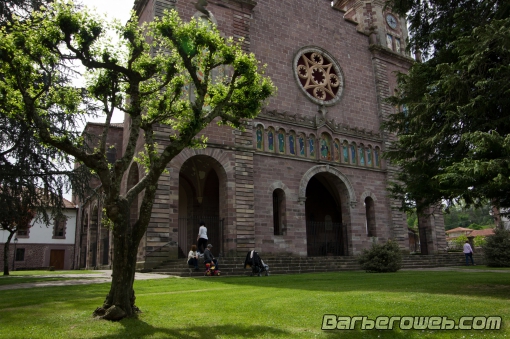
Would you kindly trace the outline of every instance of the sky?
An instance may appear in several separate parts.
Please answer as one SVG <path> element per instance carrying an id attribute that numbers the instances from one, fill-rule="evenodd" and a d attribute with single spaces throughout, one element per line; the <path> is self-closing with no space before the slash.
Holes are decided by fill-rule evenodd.
<path id="1" fill-rule="evenodd" d="M 130 12 L 134 4 L 134 0 L 80 0 L 84 5 L 92 9 L 96 9 L 98 13 L 106 13 L 109 18 L 117 18 L 122 22 L 126 22 L 129 18 Z"/>
<path id="2" fill-rule="evenodd" d="M 115 19 L 119 19 L 122 24 L 128 21 L 130 14 L 132 8 L 135 0 L 78 0 L 78 2 L 84 5 L 90 9 L 95 11 L 101 15 L 106 14 L 108 21 Z M 119 123 L 123 122 L 124 117 L 121 112 L 114 112 L 112 119 L 112 123 Z M 100 117 L 94 118 L 91 117 L 88 121 L 95 122 L 105 122 L 104 117 Z"/>
<path id="3" fill-rule="evenodd" d="M 95 10 L 99 14 L 106 14 L 108 20 L 111 20 L 115 18 L 119 20 L 123 23 L 129 19 L 130 13 L 134 3 L 134 0 L 79 0 L 76 2 L 79 2 L 91 9 Z M 114 114 L 112 118 L 112 122 L 119 123 L 123 121 L 123 114 L 119 112 Z M 95 119 L 89 119 L 89 121 L 104 122 L 104 117 L 99 117 Z M 64 198 L 71 200 L 71 192 L 64 193 Z"/>

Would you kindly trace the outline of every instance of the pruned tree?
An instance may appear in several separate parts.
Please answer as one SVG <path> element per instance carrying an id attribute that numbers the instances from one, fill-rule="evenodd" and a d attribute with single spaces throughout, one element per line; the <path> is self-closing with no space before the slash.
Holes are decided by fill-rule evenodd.
<path id="1" fill-rule="evenodd" d="M 397 140 L 385 154 L 390 161 L 400 166 L 401 171 L 391 189 L 394 196 L 400 198 L 403 208 L 410 208 L 416 203 L 419 212 L 428 206 L 447 201 L 450 205 L 461 201 L 481 208 L 487 201 L 504 211 L 510 206 L 510 84 L 510 5 L 509 1 L 489 0 L 458 0 L 450 1 L 390 0 L 387 4 L 402 15 L 407 15 L 410 26 L 411 39 L 408 45 L 425 53 L 425 61 L 413 64 L 408 74 L 399 75 L 398 94 L 389 100 L 401 111 L 391 116 L 384 128 L 397 134 Z"/>
<path id="2" fill-rule="evenodd" d="M 114 249 L 112 283 L 104 304 L 94 314 L 105 319 L 116 320 L 137 313 L 133 285 L 138 244 L 148 227 L 159 178 L 170 161 L 186 147 L 203 147 L 205 140 L 196 136 L 211 122 L 242 128 L 244 120 L 257 116 L 265 100 L 276 91 L 270 80 L 265 76 L 253 54 L 247 54 L 231 39 L 222 38 L 216 28 L 203 21 L 184 23 L 176 11 L 168 12 L 161 18 L 149 24 L 139 26 L 135 17 L 124 26 L 117 23 L 109 26 L 93 15 L 79 10 L 71 3 L 57 2 L 46 10 L 34 14 L 34 19 L 29 22 L 14 22 L 9 30 L 0 32 L 0 70 L 5 76 L 0 82 L 0 89 L 19 107 L 16 118 L 31 124 L 42 142 L 61 150 L 95 172 L 101 182 L 106 215 L 113 226 Z M 58 116 L 70 117 L 84 113 L 83 101 L 89 98 L 96 99 L 106 117 L 102 137 L 94 149 L 86 150 L 84 139 L 62 127 Z M 130 121 L 127 140 L 121 157 L 112 164 L 108 163 L 106 155 L 106 138 L 115 108 L 126 113 Z M 85 68 L 88 81 L 86 89 L 79 88 L 71 82 L 57 84 L 54 80 L 70 62 L 81 63 Z M 121 183 L 126 172 L 135 159 L 145 167 L 145 176 L 125 194 L 121 194 Z M 166 146 L 156 144 L 155 130 L 160 124 L 169 125 L 174 131 L 168 135 Z M 138 195 L 143 196 L 136 222 L 130 224 L 130 206 Z M 109 27 L 119 35 L 121 50 L 104 40 Z M 212 72 L 220 67 L 228 71 L 222 78 L 212 77 Z M 145 152 L 136 155 L 137 140 L 143 140 Z M 187 87 L 194 95 L 186 94 Z"/>

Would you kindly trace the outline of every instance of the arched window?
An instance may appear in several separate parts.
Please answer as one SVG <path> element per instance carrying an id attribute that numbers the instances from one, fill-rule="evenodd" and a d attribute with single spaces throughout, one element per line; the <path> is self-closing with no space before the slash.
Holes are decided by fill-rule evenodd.
<path id="1" fill-rule="evenodd" d="M 306 140 L 305 136 L 303 134 L 299 134 L 297 138 L 298 152 L 299 156 L 305 157 L 306 155 L 306 144 L 305 140 Z"/>
<path id="2" fill-rule="evenodd" d="M 273 221 L 274 235 L 283 235 L 284 233 L 286 222 L 285 198 L 285 192 L 281 189 L 275 189 L 273 192 Z"/>
<path id="3" fill-rule="evenodd" d="M 371 197 L 367 197 L 364 202 L 366 210 L 366 226 L 367 236 L 371 237 L 375 237 L 376 236 L 376 232 L 375 211 L 374 202 Z"/>
<path id="4" fill-rule="evenodd" d="M 348 143 L 345 139 L 342 145 L 343 163 L 349 163 L 349 148 Z"/>
<path id="5" fill-rule="evenodd" d="M 275 135 L 274 131 L 271 127 L 270 129 L 269 127 L 267 135 L 268 139 L 268 151 L 273 152 L 274 152 L 275 148 L 275 141 L 274 143 Z"/>
<path id="6" fill-rule="evenodd" d="M 374 157 L 375 167 L 379 168 L 380 166 L 380 151 L 379 147 L 376 147 L 374 151 Z"/>
<path id="7" fill-rule="evenodd" d="M 371 167 L 373 166 L 373 162 L 372 157 L 373 157 L 372 153 L 372 149 L 369 145 L 366 149 L 366 153 L 367 157 L 366 162 L 367 162 L 367 166 Z"/>
<path id="8" fill-rule="evenodd" d="M 315 159 L 315 137 L 312 133 L 309 137 L 309 157 Z"/>
<path id="9" fill-rule="evenodd" d="M 322 133 L 320 140 L 320 159 L 325 160 L 330 160 L 332 159 L 331 154 L 332 151 L 331 146 L 331 137 L 326 133 Z"/>
<path id="10" fill-rule="evenodd" d="M 362 145 L 361 143 L 358 147 L 359 159 L 359 163 L 361 166 L 365 166 L 365 151 L 363 143 Z"/>
<path id="11" fill-rule="evenodd" d="M 285 131 L 282 129 L 281 128 L 278 132 L 278 152 L 281 154 L 285 154 Z"/>
<path id="12" fill-rule="evenodd" d="M 292 155 L 296 155 L 296 140 L 295 133 L 290 131 L 288 139 L 289 150 L 289 154 Z"/>
<path id="13" fill-rule="evenodd" d="M 336 162 L 340 162 L 341 155 L 340 142 L 338 139 L 335 139 L 334 142 L 334 161 Z"/>
<path id="14" fill-rule="evenodd" d="M 351 156 L 350 161 L 351 159 L 351 164 L 357 164 L 357 153 L 356 144 L 353 142 L 350 146 L 350 150 Z"/>
<path id="15" fill-rule="evenodd" d="M 262 151 L 264 150 L 264 134 L 263 127 L 260 125 L 258 125 L 256 131 L 256 149 Z"/>

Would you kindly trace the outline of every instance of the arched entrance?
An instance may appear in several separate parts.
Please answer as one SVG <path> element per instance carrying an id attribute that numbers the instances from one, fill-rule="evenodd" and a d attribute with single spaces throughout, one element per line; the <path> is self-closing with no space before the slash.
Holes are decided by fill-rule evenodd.
<path id="1" fill-rule="evenodd" d="M 345 176 L 338 171 L 327 166 L 316 166 L 307 172 L 301 181 L 300 190 L 300 199 L 305 200 L 306 234 L 307 232 L 307 256 L 340 256 L 349 254 L 349 237 L 348 230 L 351 220 L 350 205 L 355 203 L 354 192 L 349 182 Z"/>
<path id="2" fill-rule="evenodd" d="M 226 204 L 225 198 L 220 198 L 225 194 L 224 183 L 220 184 L 224 177 L 224 171 L 221 166 L 217 161 L 210 157 L 202 155 L 196 155 L 185 161 L 180 170 L 179 177 L 179 227 L 178 231 L 179 257 L 186 257 L 191 245 L 197 244 L 197 239 L 199 224 L 203 220 L 208 231 L 208 243 L 213 244 L 213 253 L 218 254 L 223 252 L 223 222 L 221 216 L 222 207 Z"/>

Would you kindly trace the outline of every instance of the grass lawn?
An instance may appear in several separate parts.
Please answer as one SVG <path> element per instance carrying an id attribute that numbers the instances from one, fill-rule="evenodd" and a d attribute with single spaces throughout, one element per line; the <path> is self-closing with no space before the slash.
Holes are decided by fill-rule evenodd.
<path id="1" fill-rule="evenodd" d="M 510 338 L 510 273 L 470 272 L 405 271 L 391 274 L 369 274 L 362 272 L 347 272 L 258 277 L 177 278 L 136 281 L 137 304 L 143 312 L 138 319 L 126 319 L 116 323 L 91 319 L 91 312 L 101 304 L 109 288 L 109 284 L 41 288 L 0 291 L 0 338 L 70 338 L 256 338 L 490 338 Z M 373 320 L 379 316 L 443 316 L 456 321 L 463 316 L 502 316 L 502 330 L 359 330 L 343 330 L 321 331 L 323 314 L 333 314 L 339 316 L 366 316 Z"/>
<path id="2" fill-rule="evenodd" d="M 84 270 L 80 271 L 16 271 L 10 272 L 9 276 L 0 275 L 0 286 L 15 284 L 30 283 L 42 282 L 55 281 L 82 279 L 91 279 L 85 277 L 81 278 L 61 277 L 55 275 L 82 274 L 95 274 L 100 273 L 97 271 Z M 0 339 L 1 337 L 1 333 L 0 331 Z"/>
<path id="3" fill-rule="evenodd" d="M 43 270 L 29 270 L 25 271 L 11 271 L 9 272 L 10 276 L 30 276 L 51 275 L 55 275 L 76 274 L 100 274 L 101 272 L 94 270 L 59 270 L 55 271 Z M 0 277 L 3 277 L 3 273 L 1 276 Z"/>
<path id="4" fill-rule="evenodd" d="M 478 265 L 474 266 L 470 265 L 471 266 L 459 266 L 455 268 L 469 269 L 478 270 L 476 269 L 485 270 L 497 270 L 506 271 L 510 271 L 510 267 L 489 267 L 485 265 Z"/>

